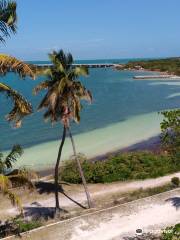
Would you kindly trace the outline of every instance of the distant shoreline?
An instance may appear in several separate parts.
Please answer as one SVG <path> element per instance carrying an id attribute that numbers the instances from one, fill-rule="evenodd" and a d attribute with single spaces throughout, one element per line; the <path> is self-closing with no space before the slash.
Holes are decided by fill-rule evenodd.
<path id="1" fill-rule="evenodd" d="M 115 69 L 120 70 L 139 71 L 145 71 L 156 72 L 160 74 L 160 76 L 159 77 L 155 76 L 155 78 L 163 79 L 163 77 L 167 79 L 180 79 L 180 68 L 179 70 L 180 62 L 180 58 L 167 58 L 165 59 L 153 59 L 149 60 L 131 61 L 127 62 L 129 63 L 121 64 L 117 64 L 115 67 Z M 139 78 L 137 77 L 136 79 L 143 79 L 143 76 L 139 76 Z M 153 79 L 152 75 L 150 78 Z M 144 77 L 147 79 L 148 79 L 148 77 Z"/>
<path id="2" fill-rule="evenodd" d="M 170 74 L 167 72 L 159 71 L 155 70 L 143 69 L 145 68 L 139 69 L 132 68 L 130 69 L 126 69 L 118 68 L 118 66 L 115 66 L 117 67 L 113 67 L 118 71 L 130 71 L 140 73 L 148 72 L 151 73 L 156 73 L 159 75 L 142 75 L 134 76 L 133 79 L 138 80 L 150 80 L 154 79 L 161 80 L 180 80 L 180 76 L 174 74 Z"/>

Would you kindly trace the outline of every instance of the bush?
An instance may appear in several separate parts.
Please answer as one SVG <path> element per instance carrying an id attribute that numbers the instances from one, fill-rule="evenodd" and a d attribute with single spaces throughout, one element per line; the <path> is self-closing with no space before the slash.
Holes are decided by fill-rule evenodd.
<path id="1" fill-rule="evenodd" d="M 20 235 L 20 233 L 32 230 L 33 229 L 37 228 L 43 225 L 42 224 L 40 221 L 34 220 L 28 220 L 30 221 L 23 219 L 19 218 L 15 218 L 11 220 L 7 220 L 4 224 L 0 225 L 0 238 L 3 238 L 8 236 L 11 235 L 15 234 L 16 235 Z"/>
<path id="2" fill-rule="evenodd" d="M 19 233 L 20 233 L 32 230 L 32 229 L 37 228 L 43 225 L 42 224 L 40 221 L 34 220 L 29 221 L 22 219 L 16 219 L 18 220 L 14 220 L 14 224 L 17 226 Z"/>
<path id="3" fill-rule="evenodd" d="M 163 229 L 162 240 L 179 240 L 180 238 L 180 223 L 178 224 L 176 224 L 175 226 L 167 227 L 164 231 Z"/>
<path id="4" fill-rule="evenodd" d="M 153 178 L 165 175 L 169 173 L 172 173 L 180 170 L 180 163 L 174 164 L 174 163 L 170 156 L 165 155 L 161 154 L 158 155 L 147 151 L 142 152 L 135 152 L 119 154 L 115 156 L 111 156 L 109 159 L 102 161 L 90 161 L 81 158 L 81 162 L 87 182 L 92 183 L 101 183 L 117 181 L 121 181 L 133 179 L 142 179 Z M 78 170 L 77 166 L 76 161 L 68 160 L 70 161 L 66 161 L 65 165 L 60 175 L 60 179 L 67 182 L 74 183 L 81 183 L 81 179 Z"/>
<path id="5" fill-rule="evenodd" d="M 176 110 L 166 111 L 162 112 L 164 119 L 161 124 L 161 132 L 162 130 L 161 136 L 161 140 L 163 148 L 173 157 L 175 163 L 180 161 L 180 109 L 178 109 Z"/>
<path id="6" fill-rule="evenodd" d="M 174 177 L 171 179 L 171 183 L 176 187 L 178 187 L 180 184 L 180 179 L 178 177 Z"/>

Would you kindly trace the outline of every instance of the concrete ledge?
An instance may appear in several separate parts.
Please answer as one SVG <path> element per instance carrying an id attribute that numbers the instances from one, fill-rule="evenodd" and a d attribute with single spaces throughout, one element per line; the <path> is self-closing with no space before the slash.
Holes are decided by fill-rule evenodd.
<path id="1" fill-rule="evenodd" d="M 169 225 L 177 223 L 180 219 L 180 203 L 176 206 L 175 202 L 173 202 L 173 199 L 180 199 L 180 188 L 170 191 L 134 201 L 116 206 L 86 214 L 81 216 L 76 217 L 44 226 L 30 231 L 20 235 L 22 240 L 28 239 L 35 240 L 81 240 L 85 240 L 89 239 L 94 240 L 103 240 L 114 239 L 118 236 L 118 239 L 123 239 L 123 236 L 134 235 L 137 228 L 141 228 L 145 231 L 159 230 Z M 4 240 L 17 240 L 17 236 L 9 236 L 11 237 L 4 238 Z M 149 213 L 153 213 L 152 214 L 151 218 Z"/>

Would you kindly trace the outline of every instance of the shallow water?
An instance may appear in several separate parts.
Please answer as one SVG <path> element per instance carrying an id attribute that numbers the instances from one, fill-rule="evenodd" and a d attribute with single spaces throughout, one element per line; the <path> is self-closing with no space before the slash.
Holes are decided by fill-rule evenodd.
<path id="1" fill-rule="evenodd" d="M 140 81 L 132 79 L 134 75 L 151 74 L 150 72 L 138 73 L 131 71 L 115 71 L 112 69 L 90 69 L 90 77 L 82 79 L 83 83 L 92 91 L 94 99 L 92 105 L 85 104 L 81 116 L 81 121 L 80 125 L 73 124 L 72 129 L 76 142 L 78 152 L 84 153 L 88 156 L 94 156 L 100 154 L 130 145 L 153 136 L 160 132 L 159 125 L 162 117 L 156 113 L 162 110 L 175 108 L 179 107 L 180 96 L 175 94 L 180 91 L 180 81 L 173 80 L 169 81 L 156 80 L 156 82 L 152 80 L 142 80 Z M 25 148 L 25 152 L 21 160 L 18 161 L 18 165 L 28 165 L 37 168 L 47 168 L 52 165 L 56 157 L 57 153 L 58 144 L 55 140 L 59 139 L 61 135 L 62 127 L 60 123 L 53 126 L 49 123 L 44 123 L 42 113 L 35 113 L 24 120 L 22 128 L 18 129 L 12 129 L 2 116 L 8 112 L 9 106 L 6 99 L 1 96 L 0 99 L 1 105 L 7 107 L 0 110 L 0 121 L 1 133 L 0 146 L 2 150 L 10 149 L 12 145 L 16 143 L 20 144 Z M 24 94 L 32 103 L 35 109 L 42 98 L 42 94 L 36 96 L 32 96 L 32 88 L 40 81 L 44 79 L 42 77 L 34 81 L 28 79 L 24 81 L 20 80 L 12 74 L 8 74 L 3 80 Z M 73 153 L 68 140 L 64 150 L 63 158 L 66 159 Z"/>
<path id="2" fill-rule="evenodd" d="M 142 141 L 152 137 L 160 133 L 160 128 L 159 124 L 162 120 L 162 116 L 157 113 L 152 113 L 148 114 L 144 114 L 139 116 L 131 117 L 125 121 L 117 123 L 111 124 L 103 128 L 100 128 L 90 131 L 75 135 L 74 137 L 78 153 L 82 153 L 89 157 L 93 157 L 109 152 L 117 150 Z M 49 141 L 51 142 L 42 143 L 31 147 L 26 149 L 22 158 L 18 161 L 16 166 L 20 166 L 25 165 L 30 168 L 43 169 L 51 168 L 56 159 L 57 155 L 58 148 L 60 141 Z M 72 154 L 72 146 L 68 137 L 63 148 L 62 160 L 67 160 Z"/>

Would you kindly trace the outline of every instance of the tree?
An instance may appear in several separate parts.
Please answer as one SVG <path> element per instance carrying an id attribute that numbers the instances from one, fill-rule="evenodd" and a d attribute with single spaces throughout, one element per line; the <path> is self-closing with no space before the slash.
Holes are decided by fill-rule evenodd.
<path id="1" fill-rule="evenodd" d="M 34 187 L 30 179 L 31 173 L 25 169 L 16 169 L 12 171 L 12 164 L 22 155 L 23 151 L 19 145 L 15 145 L 12 149 L 8 155 L 4 160 L 2 152 L 0 155 L 0 191 L 10 199 L 13 205 L 17 205 L 22 213 L 22 208 L 20 200 L 18 196 L 12 192 L 11 187 L 15 184 L 28 186 L 30 188 Z M 16 127 L 20 127 L 22 118 L 32 112 L 32 108 L 30 103 L 20 94 L 9 86 L 4 83 L 0 82 L 0 93 L 5 93 L 7 97 L 11 98 L 14 105 L 13 108 L 8 115 L 7 118 L 8 121 L 14 121 Z M 0 41 L 5 43 L 5 38 L 10 36 L 11 33 L 16 33 L 17 26 L 16 25 L 17 21 L 16 6 L 16 2 L 14 1 L 1 0 L 0 5 Z M 0 75 L 5 75 L 9 72 L 13 72 L 18 74 L 22 78 L 28 76 L 34 79 L 35 77 L 36 68 L 17 59 L 13 57 L 4 54 L 0 54 Z"/>
<path id="2" fill-rule="evenodd" d="M 180 109 L 176 109 L 178 110 L 165 111 L 161 113 L 164 115 L 164 119 L 162 123 L 161 124 L 161 132 L 162 130 L 161 139 L 163 147 L 175 160 L 179 160 L 180 158 Z"/>
<path id="3" fill-rule="evenodd" d="M 22 205 L 20 199 L 17 194 L 13 193 L 12 187 L 15 185 L 16 186 L 27 186 L 31 190 L 34 186 L 32 182 L 31 183 L 31 178 L 37 176 L 32 172 L 28 171 L 25 169 L 18 169 L 12 170 L 13 164 L 23 153 L 23 152 L 22 148 L 18 145 L 14 145 L 12 149 L 8 155 L 4 158 L 3 154 L 1 152 L 0 155 L 0 191 L 3 195 L 8 197 L 12 204 L 17 206 L 22 214 L 23 210 Z"/>
<path id="4" fill-rule="evenodd" d="M 9 86 L 3 83 L 0 83 L 0 92 L 5 94 L 13 100 L 14 104 L 13 108 L 8 115 L 7 118 L 8 121 L 13 121 L 15 122 L 15 126 L 18 127 L 21 125 L 21 119 L 32 112 L 32 108 L 30 103 L 27 102 L 27 101 L 21 94 L 14 90 Z M 5 42 L 5 38 L 10 36 L 11 33 L 16 33 L 17 25 L 16 2 L 14 1 L 1 0 L 0 5 L 0 40 L 1 42 Z M 35 67 L 34 67 L 15 58 L 4 54 L 0 54 L 0 75 L 4 75 L 10 71 L 16 73 L 22 78 L 28 76 L 34 79 L 36 70 Z"/>
<path id="5" fill-rule="evenodd" d="M 1 32 L 0 36 L 0 40 L 1 42 L 5 42 L 5 37 L 9 37 L 11 33 L 16 33 L 17 25 L 16 27 L 17 19 L 16 8 L 17 6 L 15 1 L 13 1 L 1 0 L 0 5 L 0 30 Z"/>
<path id="6" fill-rule="evenodd" d="M 73 58 L 70 53 L 66 54 L 61 50 L 58 52 L 55 51 L 49 55 L 52 65 L 49 69 L 45 71 L 45 75 L 47 76 L 47 80 L 41 83 L 33 90 L 37 93 L 42 90 L 46 89 L 47 91 L 38 108 L 38 110 L 46 108 L 46 112 L 44 114 L 44 119 L 50 119 L 52 123 L 55 122 L 61 122 L 63 125 L 63 133 L 60 144 L 56 163 L 55 168 L 55 189 L 56 213 L 59 213 L 60 208 L 59 204 L 58 189 L 58 183 L 59 167 L 62 151 L 65 141 L 67 132 L 69 133 L 71 140 L 75 157 L 77 162 L 87 198 L 89 207 L 92 207 L 92 203 L 87 187 L 86 181 L 78 158 L 76 155 L 76 151 L 74 141 L 71 133 L 70 126 L 70 121 L 72 120 L 78 123 L 80 122 L 81 100 L 83 99 L 87 100 L 91 102 L 92 98 L 90 91 L 86 89 L 78 79 L 81 76 L 86 76 L 88 73 L 88 69 L 85 67 L 77 67 L 73 66 Z"/>

